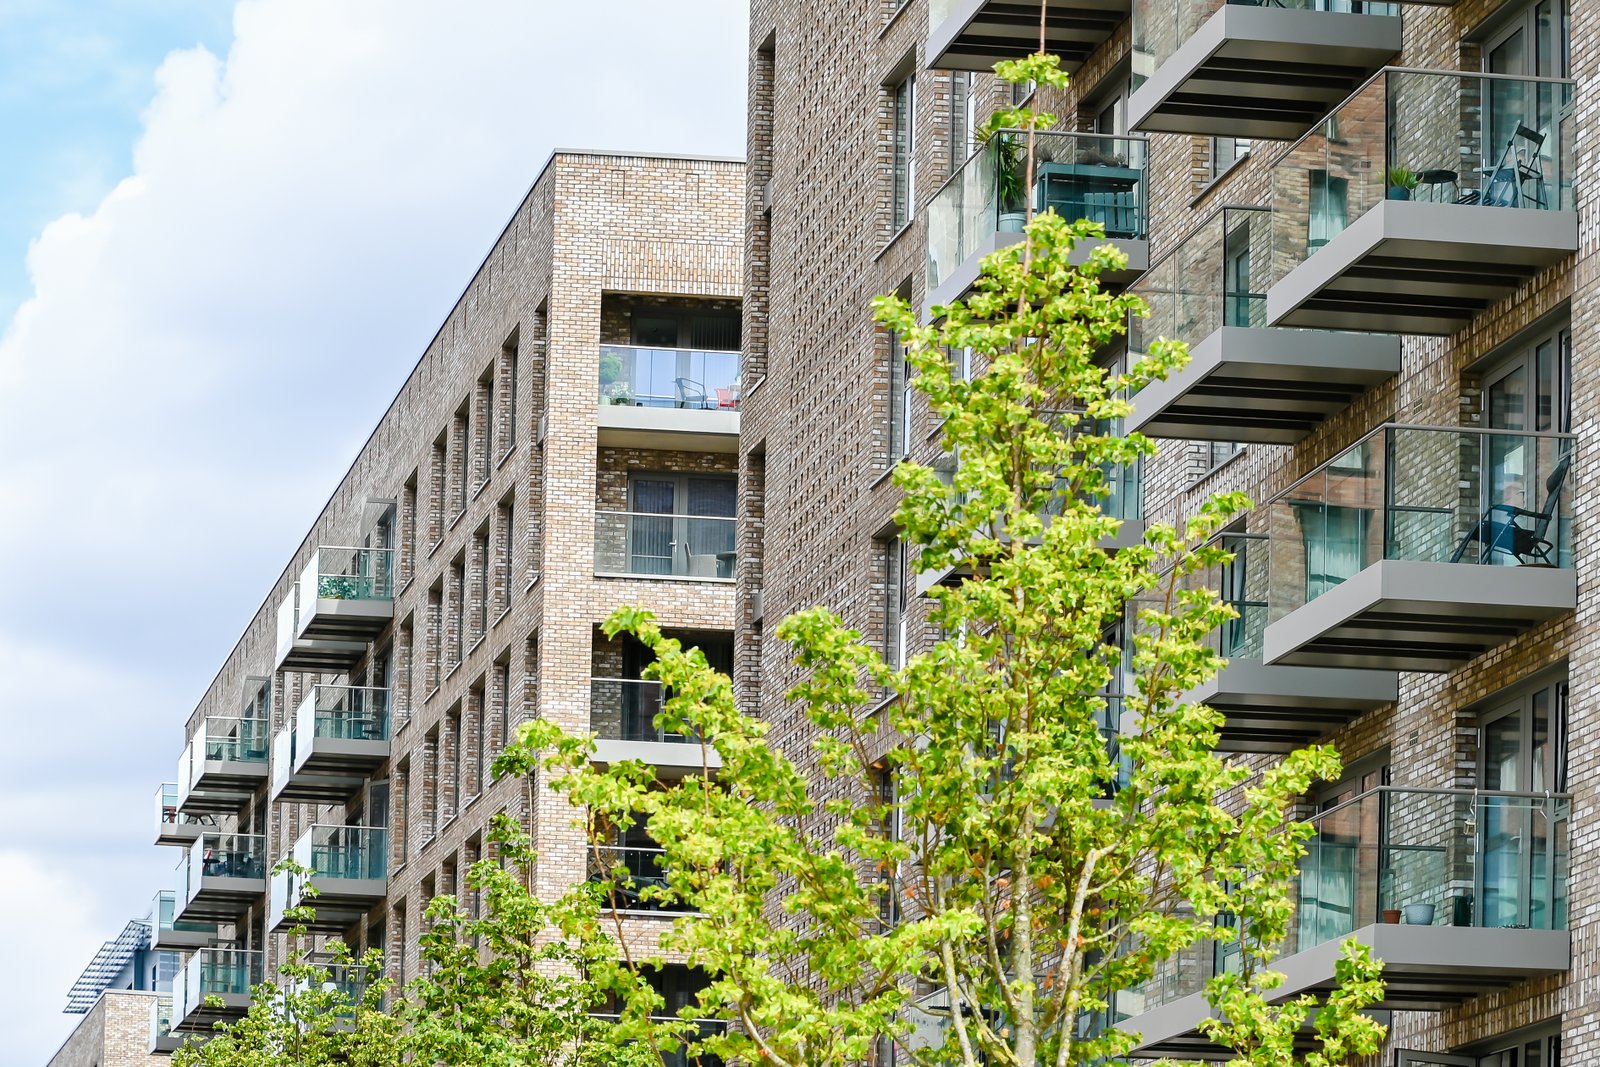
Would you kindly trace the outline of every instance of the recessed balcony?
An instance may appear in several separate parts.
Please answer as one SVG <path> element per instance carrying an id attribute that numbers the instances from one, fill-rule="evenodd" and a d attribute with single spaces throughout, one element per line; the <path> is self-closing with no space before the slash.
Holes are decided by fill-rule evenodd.
<path id="1" fill-rule="evenodd" d="M 1136 88 L 1129 101 L 1130 126 L 1148 132 L 1286 140 L 1296 138 L 1388 62 L 1402 47 L 1402 29 L 1398 4 L 1355 0 L 1334 11 L 1326 0 L 1288 0 L 1270 5 L 1222 0 L 1134 0 L 1132 11 L 1133 66 Z"/>
<path id="2" fill-rule="evenodd" d="M 216 923 L 191 922 L 181 921 L 176 918 L 176 892 L 168 890 L 158 893 L 152 904 L 151 914 L 152 926 L 152 947 L 161 950 L 187 951 L 212 945 L 217 940 L 218 932 Z"/>
<path id="3" fill-rule="evenodd" d="M 1264 505 L 1264 530 L 1270 537 L 1269 622 L 1263 632 L 1263 659 L 1268 664 L 1446 672 L 1576 606 L 1577 577 L 1572 558 L 1572 435 L 1389 424 L 1380 427 Z"/>
<path id="4" fill-rule="evenodd" d="M 390 751 L 390 690 L 384 688 L 332 685 L 313 686 L 290 722 L 273 738 L 272 791 L 273 800 L 341 804 L 387 761 Z"/>
<path id="5" fill-rule="evenodd" d="M 206 830 L 216 828 L 216 819 L 214 815 L 202 812 L 186 812 L 179 809 L 180 788 L 176 782 L 161 784 L 155 795 L 155 844 L 160 845 L 186 847 L 191 844 Z"/>
<path id="6" fill-rule="evenodd" d="M 1163 438 L 1286 444 L 1298 441 L 1371 388 L 1399 373 L 1402 346 L 1397 336 L 1266 327 L 1266 291 L 1270 269 L 1271 211 L 1263 208 L 1228 207 L 1217 212 L 1130 287 L 1150 307 L 1148 317 L 1130 319 L 1128 341 L 1130 359 L 1137 359 L 1157 338 L 1188 342 L 1190 362 L 1165 380 L 1150 383 L 1136 395 L 1128 429 Z"/>
<path id="7" fill-rule="evenodd" d="M 1149 265 L 1145 139 L 1049 131 L 1036 134 L 1035 182 L 1030 190 L 1026 184 L 1026 133 L 1019 131 L 996 132 L 945 184 L 929 204 L 927 220 L 927 308 L 948 304 L 966 294 L 979 276 L 981 259 L 997 249 L 1020 242 L 1030 207 L 1037 214 L 1050 209 L 1068 220 L 1086 219 L 1103 224 L 1107 240 L 1128 255 L 1126 269 L 1101 275 L 1108 285 L 1126 285 Z M 1085 260 L 1098 242 L 1086 242 L 1074 250 L 1074 262 Z"/>
<path id="8" fill-rule="evenodd" d="M 1460 331 L 1489 306 L 1514 294 L 1536 274 L 1574 253 L 1578 240 L 1573 158 L 1572 82 L 1481 74 L 1387 69 L 1376 75 L 1286 152 L 1273 169 L 1272 283 L 1267 293 L 1267 321 L 1272 325 L 1391 333 L 1447 335 Z"/>
<path id="9" fill-rule="evenodd" d="M 927 69 L 990 72 L 1000 60 L 1019 59 L 1040 50 L 1040 5 L 1019 0 L 931 0 L 928 7 L 928 33 L 925 52 Z M 1064 70 L 1075 70 L 1110 37 L 1129 14 L 1129 0 L 1050 0 L 1046 10 L 1046 51 L 1061 58 Z"/>
<path id="10" fill-rule="evenodd" d="M 374 548 L 347 548 L 323 546 L 315 550 L 305 570 L 280 604 L 277 615 L 277 663 L 281 669 L 335 673 L 347 670 L 365 655 L 368 643 L 381 635 L 392 621 L 394 589 L 393 550 Z"/>
<path id="11" fill-rule="evenodd" d="M 181 990 L 175 990 L 175 1015 L 172 1030 L 210 1033 L 217 1022 L 237 1020 L 248 1013 L 254 988 L 264 980 L 264 957 L 262 951 L 233 948 L 209 948 L 199 950 L 189 957 L 182 973 Z"/>
<path id="12" fill-rule="evenodd" d="M 1276 1001 L 1331 992 L 1342 940 L 1354 938 L 1383 960 L 1384 995 L 1374 1010 L 1436 1011 L 1455 1007 L 1476 996 L 1570 969 L 1573 944 L 1567 925 L 1569 798 L 1562 795 L 1383 787 L 1315 815 L 1297 881 L 1296 925 L 1272 966 L 1287 978 L 1270 996 Z M 1214 1013 L 1201 992 L 1210 976 L 1238 967 L 1238 945 L 1206 941 L 1170 962 L 1142 987 L 1118 996 L 1118 1028 L 1140 1034 L 1135 1056 L 1225 1059 L 1232 1054 L 1200 1036 L 1198 1022 Z"/>
<path id="13" fill-rule="evenodd" d="M 179 867 L 174 919 L 186 923 L 235 921 L 264 897 L 267 889 L 266 869 L 267 859 L 266 838 L 261 835 L 230 833 L 205 833 L 190 847 Z"/>
<path id="14" fill-rule="evenodd" d="M 737 556 L 737 529 L 734 517 L 596 510 L 594 532 L 595 575 L 733 583 L 735 579 Z"/>
<path id="15" fill-rule="evenodd" d="M 386 828 L 342 825 L 313 825 L 295 842 L 291 854 L 294 863 L 310 871 L 310 875 L 282 870 L 272 874 L 267 929 L 276 930 L 296 925 L 285 913 L 291 908 L 308 907 L 315 909 L 315 918 L 302 924 L 312 931 L 339 932 L 363 918 L 371 908 L 383 902 L 387 889 L 388 836 Z M 308 896 L 308 888 L 316 891 Z"/>
<path id="16" fill-rule="evenodd" d="M 1231 563 L 1197 572 L 1187 580 L 1193 586 L 1211 588 L 1239 614 L 1208 637 L 1212 648 L 1228 661 L 1213 678 L 1187 693 L 1183 699 L 1208 705 L 1225 716 L 1217 749 L 1226 752 L 1286 753 L 1322 738 L 1367 713 L 1398 700 L 1398 678 L 1396 672 L 1333 667 L 1266 665 L 1262 659 L 1262 637 L 1268 617 L 1269 573 L 1269 543 L 1262 534 L 1235 533 L 1220 537 L 1221 546 L 1234 555 Z"/>
<path id="17" fill-rule="evenodd" d="M 267 781 L 269 745 L 268 720 L 228 716 L 209 716 L 202 720 L 180 759 L 177 804 L 177 812 L 184 816 L 237 811 Z"/>
<path id="18" fill-rule="evenodd" d="M 651 890 L 664 889 L 667 884 L 664 866 L 664 849 L 650 845 L 611 844 L 602 846 L 590 846 L 588 853 L 588 880 L 592 883 L 611 886 L 610 895 L 601 899 L 604 905 L 622 911 L 676 915 L 689 910 L 685 905 L 668 904 L 654 898 Z"/>
<path id="19" fill-rule="evenodd" d="M 617 678 L 592 678 L 590 730 L 595 734 L 595 762 L 608 764 L 636 759 L 667 773 L 691 773 L 721 766 L 720 758 L 714 750 L 703 750 L 698 737 L 665 731 L 656 724 L 664 700 L 662 683 L 648 680 Z"/>
<path id="20" fill-rule="evenodd" d="M 599 357 L 598 442 L 601 446 L 705 452 L 736 453 L 742 388 L 739 352 L 602 344 Z"/>

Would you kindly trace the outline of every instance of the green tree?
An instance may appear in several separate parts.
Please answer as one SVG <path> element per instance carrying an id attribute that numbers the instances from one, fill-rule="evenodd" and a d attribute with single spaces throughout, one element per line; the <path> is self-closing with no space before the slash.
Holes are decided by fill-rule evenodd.
<path id="1" fill-rule="evenodd" d="M 1261 773 L 1216 755 L 1220 715 L 1182 698 L 1222 664 L 1202 639 L 1235 613 L 1186 578 L 1227 558 L 1210 540 L 1248 502 L 1236 493 L 1212 497 L 1180 529 L 1153 523 L 1140 544 L 1113 553 L 1104 546 L 1120 524 L 1102 512 L 1110 472 L 1154 453 L 1151 441 L 1118 430 L 1136 391 L 1186 362 L 1184 345 L 1160 340 L 1119 373 L 1096 361 L 1144 305 L 1099 284 L 1126 257 L 1103 243 L 1075 266 L 1073 250 L 1104 235 L 1100 225 L 1044 214 L 1029 221 L 1023 242 L 987 257 L 973 296 L 935 311 L 936 325 L 922 325 L 903 299 L 879 298 L 876 319 L 902 338 L 920 390 L 941 420 L 948 464 L 899 464 L 899 528 L 925 570 L 952 568 L 967 580 L 932 592 L 931 631 L 943 635 L 897 670 L 832 612 L 819 607 L 788 617 L 775 633 L 792 644 L 802 679 L 789 693 L 794 728 L 781 751 L 768 740 L 772 724 L 740 712 L 729 680 L 635 609 L 615 613 L 604 630 L 635 635 L 656 654 L 648 675 L 667 686 L 661 728 L 702 738 L 703 773 L 665 782 L 637 762 L 594 767 L 591 740 L 532 722 L 499 764 L 502 772 L 528 772 L 543 762 L 589 819 L 595 840 L 645 820 L 664 857 L 661 883 L 638 888 L 618 869 L 611 888 L 694 910 L 602 978 L 640 1021 L 659 1010 L 637 969 L 669 952 L 707 970 L 712 982 L 682 1014 L 730 1020 L 727 1033 L 699 1036 L 685 1020 L 674 1031 L 696 1053 L 789 1067 L 870 1062 L 892 1042 L 916 1063 L 1069 1067 L 1126 1053 L 1134 1038 L 1105 1024 L 1117 997 L 1207 938 L 1232 943 L 1243 967 L 1208 984 L 1220 1017 L 1207 1031 L 1246 1064 L 1324 1067 L 1376 1049 L 1384 1030 L 1360 1011 L 1381 996 L 1377 962 L 1352 942 L 1339 963 L 1340 988 L 1319 1004 L 1306 997 L 1268 1005 L 1281 977 L 1267 966 L 1293 921 L 1293 879 L 1309 828 L 1285 815 L 1315 779 L 1337 775 L 1340 761 L 1328 746 L 1303 749 Z M 1054 57 L 1038 55 L 996 68 L 1005 80 L 1059 88 L 1067 81 Z M 1032 188 L 1035 133 L 1055 118 L 1020 108 L 997 115 L 990 130 L 1019 129 Z M 1108 690 L 1120 676 L 1127 729 L 1110 744 Z M 951 374 L 946 351 L 968 347 L 983 370 L 969 381 Z M 1294 1038 L 1309 1019 L 1317 1051 L 1297 1059 Z M 1127 619 L 1132 633 L 1126 654 L 1103 633 Z M 883 694 L 896 694 L 877 717 L 865 714 Z"/>

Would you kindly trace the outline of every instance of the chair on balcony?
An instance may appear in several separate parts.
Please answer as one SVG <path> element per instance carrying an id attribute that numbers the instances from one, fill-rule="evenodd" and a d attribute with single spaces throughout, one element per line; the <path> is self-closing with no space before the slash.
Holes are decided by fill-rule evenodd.
<path id="1" fill-rule="evenodd" d="M 1570 454 L 1559 461 L 1545 480 L 1546 497 L 1543 507 L 1537 512 L 1507 503 L 1491 505 L 1463 538 L 1451 558 L 1451 563 L 1460 562 L 1469 546 L 1477 541 L 1489 557 L 1498 552 L 1512 556 L 1522 565 L 1558 566 L 1550 554 L 1554 546 L 1548 535 L 1559 501 L 1563 484 L 1571 463 Z M 1532 519 L 1531 526 L 1523 526 L 1517 521 L 1523 518 Z"/>
<path id="2" fill-rule="evenodd" d="M 1538 161 L 1546 136 L 1519 123 L 1508 140 L 1497 165 L 1485 170 L 1483 190 L 1469 190 L 1461 194 L 1457 202 L 1463 204 L 1477 204 L 1494 207 L 1531 207 L 1543 209 L 1548 207 L 1544 172 Z"/>
<path id="3" fill-rule="evenodd" d="M 674 383 L 676 395 L 676 408 L 705 408 L 708 400 L 704 386 L 690 379 L 679 377 L 674 379 Z"/>

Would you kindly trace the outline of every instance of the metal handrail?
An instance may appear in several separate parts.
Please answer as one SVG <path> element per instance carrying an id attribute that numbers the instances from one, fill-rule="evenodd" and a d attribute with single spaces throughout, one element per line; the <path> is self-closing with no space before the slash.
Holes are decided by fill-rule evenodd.
<path id="1" fill-rule="evenodd" d="M 1317 812 L 1301 821 L 1311 823 L 1365 801 L 1378 794 L 1397 793 L 1519 800 L 1572 800 L 1572 794 L 1553 791 L 1537 792 L 1525 791 L 1494 790 L 1479 788 L 1464 788 L 1414 787 L 1391 785 L 1375 787 L 1326 809 Z"/>
<path id="2" fill-rule="evenodd" d="M 1032 131 L 1014 128 L 1007 128 L 991 132 L 990 137 L 1008 134 L 1025 136 L 1030 133 L 1055 137 L 1092 138 L 1103 140 L 1123 140 L 1140 142 L 1148 144 L 1148 135 L 1141 133 L 1128 133 L 1110 134 L 1076 130 L 1041 129 Z M 954 168 L 951 174 L 935 191 L 929 203 L 940 193 L 958 179 L 971 162 L 987 150 L 988 140 L 980 144 Z"/>

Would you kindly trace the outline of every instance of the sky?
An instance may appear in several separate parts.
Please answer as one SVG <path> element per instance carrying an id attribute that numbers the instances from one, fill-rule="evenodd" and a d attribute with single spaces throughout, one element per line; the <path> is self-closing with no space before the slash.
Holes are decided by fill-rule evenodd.
<path id="1" fill-rule="evenodd" d="M 0 1067 L 42 1067 L 80 1017 L 60 1014 L 68 988 L 96 949 L 169 885 L 178 852 L 153 846 L 154 789 L 174 774 L 187 715 L 551 151 L 559 146 L 743 155 L 746 31 L 744 0 L 614 0 L 605 7 L 529 0 L 0 0 L 0 560 L 0 808 L 0 998 L 8 1034 Z"/>

